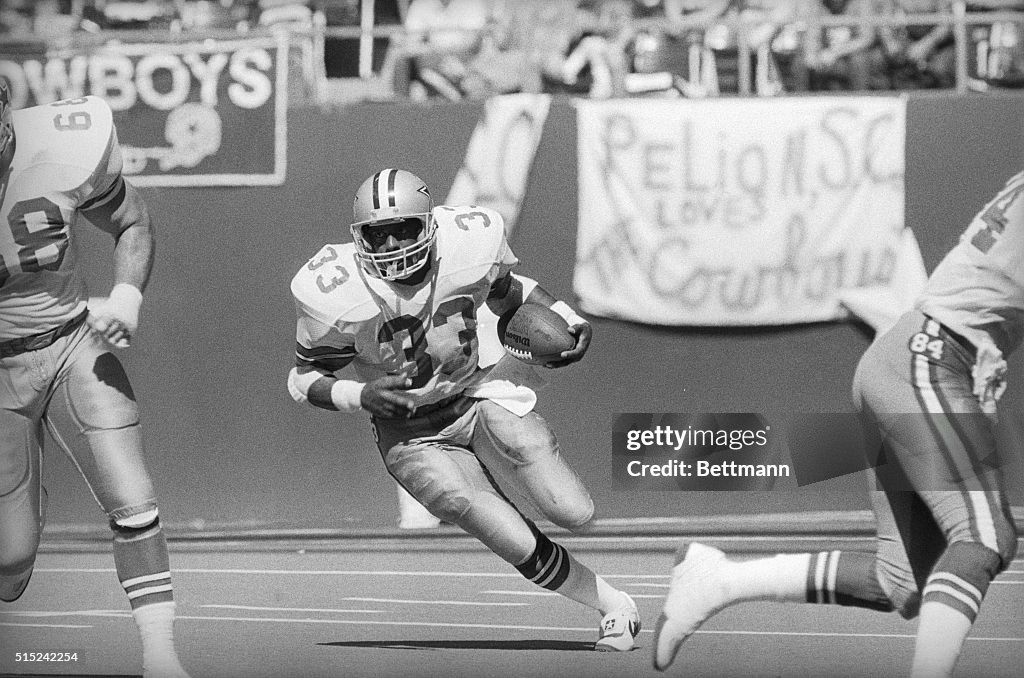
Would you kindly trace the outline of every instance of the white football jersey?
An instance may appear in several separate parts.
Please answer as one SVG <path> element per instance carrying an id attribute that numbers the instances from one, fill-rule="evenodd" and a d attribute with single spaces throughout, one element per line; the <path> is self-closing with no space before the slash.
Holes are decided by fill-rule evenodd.
<path id="1" fill-rule="evenodd" d="M 0 187 L 0 341 L 37 334 L 59 326 L 84 311 L 87 293 L 77 267 L 73 235 L 81 209 L 102 203 L 124 187 L 121 177 L 122 161 L 110 108 L 101 98 L 89 96 L 16 111 L 12 114 L 17 149 Z"/>
<path id="2" fill-rule="evenodd" d="M 1024 171 L 1014 176 L 1003 188 L 975 217 L 960 238 L 959 242 L 945 257 L 934 271 L 917 303 L 919 309 L 970 340 L 977 346 L 993 343 L 1006 355 L 1020 343 L 1024 329 Z"/>
<path id="3" fill-rule="evenodd" d="M 385 281 L 367 274 L 354 257 L 355 248 L 351 243 L 326 245 L 295 274 L 291 286 L 297 309 L 297 354 L 300 362 L 317 362 L 322 365 L 352 361 L 355 371 L 364 382 L 402 373 L 414 381 L 407 393 L 418 408 L 471 388 L 479 377 L 478 310 L 484 305 L 493 283 L 519 263 L 506 242 L 502 217 L 489 208 L 438 206 L 433 211 L 437 234 L 430 271 L 423 282 L 414 287 Z"/>

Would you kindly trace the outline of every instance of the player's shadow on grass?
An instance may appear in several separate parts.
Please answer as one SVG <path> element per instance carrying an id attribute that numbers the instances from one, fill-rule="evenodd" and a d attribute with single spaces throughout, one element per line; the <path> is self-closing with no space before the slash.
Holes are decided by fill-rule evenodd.
<path id="1" fill-rule="evenodd" d="M 512 641 L 490 640 L 393 640 L 391 641 L 345 641 L 317 643 L 322 646 L 355 647 L 382 649 L 404 649 L 427 650 L 451 649 L 492 650 L 550 650 L 576 652 L 584 651 L 589 652 L 594 651 L 595 646 L 593 642 L 548 640 L 518 640 Z"/>

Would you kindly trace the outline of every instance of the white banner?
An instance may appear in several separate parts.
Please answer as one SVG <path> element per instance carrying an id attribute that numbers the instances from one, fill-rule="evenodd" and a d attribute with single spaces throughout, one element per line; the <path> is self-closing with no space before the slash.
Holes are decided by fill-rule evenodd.
<path id="1" fill-rule="evenodd" d="M 799 97 L 762 99 L 578 101 L 579 223 L 574 288 L 585 311 L 593 314 L 664 325 L 768 325 L 823 321 L 844 317 L 838 290 L 890 285 L 904 223 L 904 171 L 905 99 L 889 97 Z"/>
<path id="2" fill-rule="evenodd" d="M 550 106 L 551 95 L 514 94 L 494 97 L 488 100 L 471 137 L 464 160 L 446 200 L 446 205 L 484 205 L 498 211 L 504 217 L 506 233 L 511 233 L 519 213 L 528 178 Z"/>

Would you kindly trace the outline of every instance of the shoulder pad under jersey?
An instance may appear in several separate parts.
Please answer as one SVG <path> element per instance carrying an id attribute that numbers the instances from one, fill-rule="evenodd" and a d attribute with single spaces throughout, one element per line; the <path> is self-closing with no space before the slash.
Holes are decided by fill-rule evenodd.
<path id="1" fill-rule="evenodd" d="M 96 96 L 65 100 L 13 112 L 13 121 L 17 143 L 15 161 L 19 171 L 30 173 L 38 180 L 47 181 L 46 190 L 61 191 L 75 191 L 95 175 L 106 173 L 108 162 L 116 144 L 116 136 L 111 109 L 104 100 Z"/>
<path id="2" fill-rule="evenodd" d="M 457 262 L 459 268 L 469 268 L 479 266 L 489 266 L 501 262 L 507 249 L 502 215 L 491 208 L 475 206 L 442 206 L 434 207 L 433 214 L 437 225 L 438 255 L 450 264 Z"/>
<path id="3" fill-rule="evenodd" d="M 353 255 L 354 247 L 351 243 L 325 245 L 308 261 L 300 268 L 291 281 L 291 291 L 299 311 L 327 325 L 336 325 L 340 322 L 348 323 L 364 321 L 377 315 L 379 311 L 364 283 Z"/>

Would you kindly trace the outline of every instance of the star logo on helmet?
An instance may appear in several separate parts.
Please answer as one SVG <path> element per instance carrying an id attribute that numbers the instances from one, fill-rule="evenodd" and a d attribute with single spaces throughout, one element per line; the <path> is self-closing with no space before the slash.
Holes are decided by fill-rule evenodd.
<path id="1" fill-rule="evenodd" d="M 418 192 L 429 198 L 430 194 L 429 190 L 426 185 L 422 185 L 417 189 L 417 193 Z"/>

